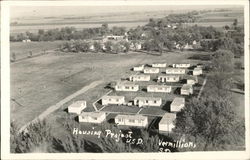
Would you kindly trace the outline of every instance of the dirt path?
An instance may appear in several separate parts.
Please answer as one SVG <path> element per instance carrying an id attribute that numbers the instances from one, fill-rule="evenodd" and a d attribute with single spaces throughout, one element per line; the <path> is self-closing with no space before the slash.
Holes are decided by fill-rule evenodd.
<path id="1" fill-rule="evenodd" d="M 199 99 L 203 90 L 205 85 L 207 81 L 207 76 L 203 82 L 202 87 L 200 90 L 197 98 Z"/>
<path id="2" fill-rule="evenodd" d="M 88 85 L 83 87 L 83 88 L 74 93 L 67 97 L 63 99 L 54 105 L 53 105 L 49 107 L 37 117 L 20 128 L 19 132 L 20 132 L 26 129 L 27 126 L 32 123 L 38 120 L 42 120 L 47 116 L 56 110 L 60 108 L 60 107 L 74 98 L 84 93 L 90 89 L 91 89 L 104 82 L 101 80 L 97 81 L 95 81 Z"/>

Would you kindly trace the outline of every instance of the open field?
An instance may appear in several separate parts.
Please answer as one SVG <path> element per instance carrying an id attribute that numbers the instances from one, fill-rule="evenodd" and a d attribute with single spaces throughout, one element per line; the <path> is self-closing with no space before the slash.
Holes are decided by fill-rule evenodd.
<path id="1" fill-rule="evenodd" d="M 171 10 L 167 9 L 167 10 L 143 11 L 137 11 L 128 13 L 126 12 L 121 12 L 114 14 L 106 13 L 91 15 L 80 16 L 75 15 L 54 17 L 26 17 L 22 18 L 12 19 L 11 22 L 18 22 L 14 25 L 11 25 L 10 29 L 12 34 L 23 33 L 27 31 L 32 32 L 37 32 L 40 28 L 45 30 L 58 28 L 69 27 L 74 27 L 77 29 L 100 27 L 104 23 L 108 23 L 109 27 L 118 26 L 122 26 L 128 28 L 134 28 L 140 25 L 140 26 L 144 25 L 148 22 L 150 18 L 157 18 L 161 17 L 162 18 L 170 14 L 175 13 L 183 13 L 185 10 Z M 243 24 L 243 9 L 233 9 L 229 11 L 219 11 L 213 12 L 215 11 L 208 12 L 198 15 L 198 22 L 189 24 L 192 25 L 197 24 L 203 26 L 208 26 L 212 25 L 219 28 L 223 27 L 223 26 L 232 24 L 234 19 L 238 19 L 239 26 Z"/>
<path id="2" fill-rule="evenodd" d="M 10 45 L 10 54 L 15 53 L 16 56 L 16 60 L 21 60 L 19 59 L 27 58 L 29 54 L 30 50 L 32 52 L 33 56 L 35 56 L 42 53 L 54 50 L 59 47 L 59 45 L 63 43 L 63 41 L 55 41 L 51 42 L 30 42 L 26 43 L 20 42 L 11 42 Z"/>
<path id="3" fill-rule="evenodd" d="M 92 103 L 99 98 L 99 95 L 102 95 L 108 92 L 109 90 L 103 88 L 112 81 L 127 77 L 131 74 L 130 68 L 140 63 L 149 63 L 161 61 L 165 61 L 168 63 L 174 63 L 183 61 L 195 52 L 186 51 L 182 53 L 175 53 L 173 52 L 164 54 L 160 56 L 149 55 L 141 53 L 135 53 L 115 55 L 111 54 L 98 54 L 88 53 L 84 54 L 66 53 L 60 53 L 56 52 L 46 55 L 25 60 L 18 63 L 11 64 L 11 120 L 18 120 L 18 125 L 23 125 L 36 117 L 50 106 L 58 102 L 62 99 L 72 94 L 84 86 L 85 86 L 96 80 L 103 80 L 104 83 L 97 87 L 76 98 L 89 100 L 87 111 L 93 110 Z M 194 60 L 195 63 L 199 61 Z"/>

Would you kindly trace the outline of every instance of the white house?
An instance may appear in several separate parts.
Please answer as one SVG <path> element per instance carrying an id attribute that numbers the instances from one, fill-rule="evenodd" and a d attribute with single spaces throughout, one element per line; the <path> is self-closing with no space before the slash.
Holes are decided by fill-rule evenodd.
<path id="1" fill-rule="evenodd" d="M 21 41 L 26 43 L 27 42 L 31 42 L 31 40 L 29 39 L 25 39 Z"/>
<path id="2" fill-rule="evenodd" d="M 152 67 L 165 68 L 167 64 L 168 63 L 155 63 L 151 64 Z"/>
<path id="3" fill-rule="evenodd" d="M 144 68 L 143 72 L 146 73 L 152 74 L 157 73 L 159 73 L 159 68 L 153 68 L 147 67 L 149 68 Z"/>
<path id="4" fill-rule="evenodd" d="M 184 84 L 181 89 L 181 95 L 188 95 L 193 94 L 193 88 L 191 84 Z"/>
<path id="5" fill-rule="evenodd" d="M 139 85 L 133 83 L 125 82 L 120 82 L 116 84 L 115 89 L 117 91 L 134 91 L 135 92 L 139 90 Z"/>
<path id="6" fill-rule="evenodd" d="M 188 63 L 183 63 L 181 64 L 174 64 L 172 65 L 174 69 L 175 68 L 188 68 L 192 65 Z"/>
<path id="7" fill-rule="evenodd" d="M 115 123 L 119 125 L 133 126 L 142 127 L 146 127 L 148 124 L 148 118 L 145 116 L 137 114 L 133 115 L 117 115 L 115 118 Z"/>
<path id="8" fill-rule="evenodd" d="M 158 125 L 159 125 L 159 131 L 162 132 L 171 132 L 174 127 L 175 129 L 175 124 L 176 114 L 174 113 L 165 113 L 161 120 L 160 121 Z"/>
<path id="9" fill-rule="evenodd" d="M 141 43 L 137 42 L 133 42 L 135 43 L 131 42 L 130 47 L 131 50 L 140 50 L 142 47 Z"/>
<path id="10" fill-rule="evenodd" d="M 186 70 L 181 68 L 167 68 L 166 70 L 166 74 L 185 74 Z"/>
<path id="11" fill-rule="evenodd" d="M 164 76 L 158 76 L 158 81 L 161 82 L 179 82 L 180 78 L 179 76 L 173 75 L 168 75 Z"/>
<path id="12" fill-rule="evenodd" d="M 144 67 L 144 65 L 139 65 L 141 66 L 137 66 L 133 67 L 133 71 L 143 71 Z"/>
<path id="13" fill-rule="evenodd" d="M 79 122 L 95 123 L 101 123 L 106 119 L 106 115 L 105 112 L 82 112 L 78 117 Z"/>
<path id="14" fill-rule="evenodd" d="M 193 47 L 193 45 L 189 45 L 187 42 L 186 45 L 185 44 L 184 49 L 189 50 L 195 49 Z"/>
<path id="15" fill-rule="evenodd" d="M 134 100 L 134 105 L 136 105 L 140 107 L 145 106 L 155 106 L 159 107 L 162 103 L 162 99 L 158 97 L 136 97 Z"/>
<path id="16" fill-rule="evenodd" d="M 74 113 L 79 114 L 83 111 L 82 110 L 86 108 L 86 101 L 77 101 L 73 103 L 69 106 L 68 107 L 68 112 L 70 113 Z"/>
<path id="17" fill-rule="evenodd" d="M 108 35 L 103 37 L 103 42 L 109 41 L 113 41 L 111 40 L 115 41 L 119 41 L 126 40 L 127 42 L 127 40 L 126 36 L 120 36 L 112 35 Z"/>
<path id="18" fill-rule="evenodd" d="M 120 105 L 124 103 L 125 103 L 125 97 L 123 96 L 103 96 L 102 99 L 102 105 L 115 104 Z"/>
<path id="19" fill-rule="evenodd" d="M 172 88 L 170 87 L 172 86 L 162 85 L 148 85 L 147 88 L 147 92 L 159 92 L 170 93 Z"/>
<path id="20" fill-rule="evenodd" d="M 195 69 L 194 67 L 193 74 L 194 75 L 201 75 L 202 73 L 202 68 L 200 67 L 196 67 Z"/>
<path id="21" fill-rule="evenodd" d="M 150 81 L 150 75 L 139 74 L 137 75 L 131 75 L 129 78 L 130 81 Z"/>
<path id="22" fill-rule="evenodd" d="M 179 112 L 185 105 L 185 98 L 180 97 L 176 97 L 176 99 L 175 97 L 170 106 L 170 111 L 173 112 Z"/>
<path id="23" fill-rule="evenodd" d="M 196 76 L 190 76 L 186 78 L 187 82 L 187 84 L 193 85 L 197 83 L 198 83 L 198 77 Z"/>

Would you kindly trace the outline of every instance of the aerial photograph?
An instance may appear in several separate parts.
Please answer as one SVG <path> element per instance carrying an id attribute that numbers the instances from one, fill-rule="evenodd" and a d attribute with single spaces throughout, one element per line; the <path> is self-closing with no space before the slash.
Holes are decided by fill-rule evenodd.
<path id="1" fill-rule="evenodd" d="M 95 6 L 91 5 L 67 6 L 10 6 L 10 53 L 9 58 L 10 62 L 10 153 L 139 153 L 217 151 L 246 151 L 245 103 L 244 26 L 244 6 L 238 5 L 156 5 L 152 6 L 142 5 L 116 5 Z"/>

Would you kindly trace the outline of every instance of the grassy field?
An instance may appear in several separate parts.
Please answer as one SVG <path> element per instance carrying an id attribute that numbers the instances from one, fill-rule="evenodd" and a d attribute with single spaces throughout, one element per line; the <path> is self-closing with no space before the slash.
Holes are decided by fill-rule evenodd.
<path id="1" fill-rule="evenodd" d="M 28 56 L 30 51 L 33 53 L 33 56 L 43 53 L 45 50 L 46 52 L 48 51 L 56 49 L 59 45 L 63 43 L 63 41 L 56 41 L 52 42 L 31 42 L 27 43 L 19 42 L 11 42 L 10 45 L 10 52 L 11 54 L 14 53 L 16 54 L 16 60 L 17 60 L 29 57 Z"/>
<path id="2" fill-rule="evenodd" d="M 181 53 L 175 53 L 173 52 L 164 54 L 161 56 L 157 56 L 140 53 L 121 54 L 117 55 L 109 54 L 98 54 L 88 53 L 84 54 L 78 53 L 63 53 L 55 52 L 50 54 L 37 57 L 11 64 L 11 120 L 18 120 L 18 125 L 23 125 L 36 117 L 47 108 L 52 105 L 83 87 L 89 84 L 93 81 L 101 79 L 107 83 L 127 77 L 132 73 L 131 68 L 140 63 L 149 63 L 163 61 L 170 63 L 185 61 L 186 58 L 194 53 L 188 51 Z M 100 97 L 98 96 L 109 91 L 107 90 L 94 89 L 77 98 L 82 99 L 90 100 L 88 105 L 92 107 L 91 103 Z M 104 88 L 107 84 L 104 83 L 100 88 Z"/>

